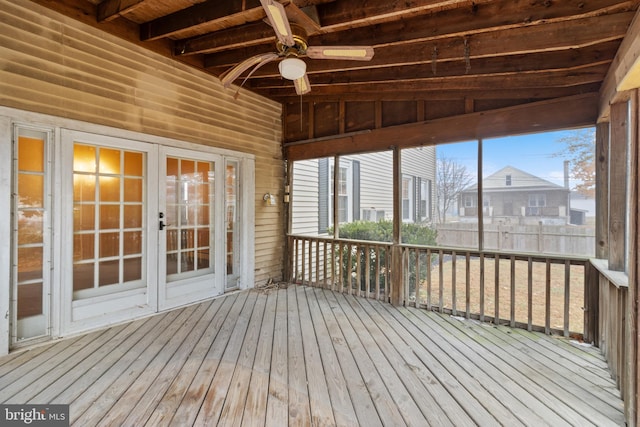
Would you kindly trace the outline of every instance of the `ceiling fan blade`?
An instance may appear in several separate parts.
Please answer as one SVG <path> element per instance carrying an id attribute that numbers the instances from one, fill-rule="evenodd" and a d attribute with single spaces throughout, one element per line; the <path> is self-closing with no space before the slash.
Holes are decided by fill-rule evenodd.
<path id="1" fill-rule="evenodd" d="M 294 86 L 298 95 L 303 95 L 311 91 L 310 83 L 307 74 L 305 73 L 301 78 L 294 80 Z"/>
<path id="2" fill-rule="evenodd" d="M 283 5 L 273 0 L 260 0 L 261 3 L 266 13 L 268 19 L 275 32 L 278 39 L 281 43 L 287 46 L 294 46 L 295 42 L 293 38 L 293 34 Z"/>
<path id="3" fill-rule="evenodd" d="M 262 54 L 251 57 L 243 61 L 220 76 L 220 80 L 225 88 L 230 86 L 239 76 L 252 67 L 256 66 L 256 69 L 265 64 L 278 58 L 277 53 L 268 53 L 266 54 Z"/>
<path id="4" fill-rule="evenodd" d="M 354 60 L 367 61 L 371 60 L 374 55 L 374 51 L 373 47 L 367 46 L 312 46 L 307 49 L 306 53 L 309 58 L 316 59 L 335 59 Z"/>

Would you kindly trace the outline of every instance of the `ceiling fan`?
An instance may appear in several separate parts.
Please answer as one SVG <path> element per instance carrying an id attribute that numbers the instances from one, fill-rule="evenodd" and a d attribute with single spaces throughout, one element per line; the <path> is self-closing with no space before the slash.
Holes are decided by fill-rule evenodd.
<path id="1" fill-rule="evenodd" d="M 311 89 L 306 70 L 306 63 L 300 58 L 306 56 L 312 59 L 333 59 L 370 61 L 375 53 L 372 46 L 308 46 L 306 39 L 306 34 L 302 28 L 294 24 L 295 34 L 290 25 L 283 5 L 274 0 L 259 0 L 266 13 L 267 18 L 277 37 L 276 52 L 256 55 L 243 61 L 226 72 L 220 77 L 224 87 L 228 87 L 246 71 L 253 67 L 252 71 L 244 78 L 242 85 L 257 70 L 264 65 L 273 61 L 281 59 L 279 70 L 282 77 L 293 81 L 296 92 L 300 95 L 308 93 Z"/>

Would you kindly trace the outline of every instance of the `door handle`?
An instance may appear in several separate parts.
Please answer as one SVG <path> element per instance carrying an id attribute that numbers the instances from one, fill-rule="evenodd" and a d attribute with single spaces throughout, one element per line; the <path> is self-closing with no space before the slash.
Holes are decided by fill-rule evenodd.
<path id="1" fill-rule="evenodd" d="M 160 221 L 159 222 L 159 230 L 162 231 L 165 227 L 166 225 L 163 220 L 164 216 L 164 214 L 165 213 L 161 212 L 159 214 Z"/>

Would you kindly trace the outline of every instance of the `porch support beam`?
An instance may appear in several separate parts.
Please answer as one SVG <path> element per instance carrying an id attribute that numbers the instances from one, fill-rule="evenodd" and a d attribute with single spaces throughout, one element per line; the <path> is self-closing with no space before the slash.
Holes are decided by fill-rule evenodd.
<path id="1" fill-rule="evenodd" d="M 393 146 L 393 242 L 391 250 L 391 282 L 390 303 L 397 306 L 403 304 L 404 287 L 403 266 L 401 242 L 401 226 L 402 222 L 401 201 L 401 188 L 402 182 L 401 159 L 401 150 Z"/>
<path id="2" fill-rule="evenodd" d="M 619 271 L 625 271 L 625 255 L 626 247 L 625 240 L 627 211 L 622 207 L 627 206 L 627 173 L 629 122 L 629 113 L 628 102 L 622 102 L 611 105 L 610 139 L 609 162 L 609 218 L 608 239 L 609 246 L 608 261 L 610 270 Z"/>
<path id="3" fill-rule="evenodd" d="M 640 10 L 638 10 L 627 31 L 627 33 L 620 45 L 617 53 L 601 87 L 599 105 L 598 122 L 607 121 L 610 114 L 610 107 L 612 104 L 628 100 L 633 93 L 625 90 L 630 88 L 620 85 L 623 81 L 630 73 L 634 68 L 636 72 L 640 66 Z"/>
<path id="4" fill-rule="evenodd" d="M 598 93 L 585 94 L 537 102 L 483 112 L 479 112 L 397 126 L 393 126 L 346 135 L 308 140 L 285 145 L 285 156 L 290 161 L 386 150 L 393 144 L 399 149 L 478 139 L 482 139 L 536 132 L 540 132 L 572 127 L 591 126 L 596 122 L 598 97 Z"/>
<path id="5" fill-rule="evenodd" d="M 628 173 L 629 181 L 629 199 L 628 250 L 628 269 L 629 285 L 627 299 L 627 314 L 625 318 L 627 335 L 626 340 L 628 344 L 625 348 L 626 353 L 625 357 L 627 374 L 625 378 L 626 382 L 624 386 L 625 394 L 625 416 L 629 425 L 637 425 L 638 391 L 638 264 L 638 248 L 640 238 L 638 232 L 640 206 L 638 192 L 640 184 L 639 169 L 640 132 L 639 127 L 640 113 L 639 96 L 640 90 L 634 89 L 629 102 L 629 169 Z"/>
<path id="6" fill-rule="evenodd" d="M 609 174 L 609 133 L 610 131 L 608 122 L 601 122 L 596 127 L 596 154 L 595 158 L 596 172 L 596 258 L 605 259 L 608 257 L 608 243 L 609 239 L 608 232 L 609 213 L 608 204 Z"/>

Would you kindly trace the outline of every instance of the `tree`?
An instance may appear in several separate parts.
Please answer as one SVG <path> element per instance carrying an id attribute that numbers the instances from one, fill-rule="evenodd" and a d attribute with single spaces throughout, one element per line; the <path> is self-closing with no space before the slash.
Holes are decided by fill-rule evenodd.
<path id="1" fill-rule="evenodd" d="M 557 140 L 556 142 L 563 144 L 565 148 L 553 154 L 556 157 L 561 157 L 570 161 L 570 177 L 577 182 L 574 189 L 588 197 L 595 197 L 595 131 L 593 128 L 576 130 L 570 134 Z"/>
<path id="2" fill-rule="evenodd" d="M 436 202 L 438 218 L 440 223 L 445 223 L 447 214 L 456 201 L 460 192 L 469 186 L 473 181 L 473 175 L 468 172 L 466 167 L 449 158 L 444 157 L 437 160 L 436 171 Z"/>

